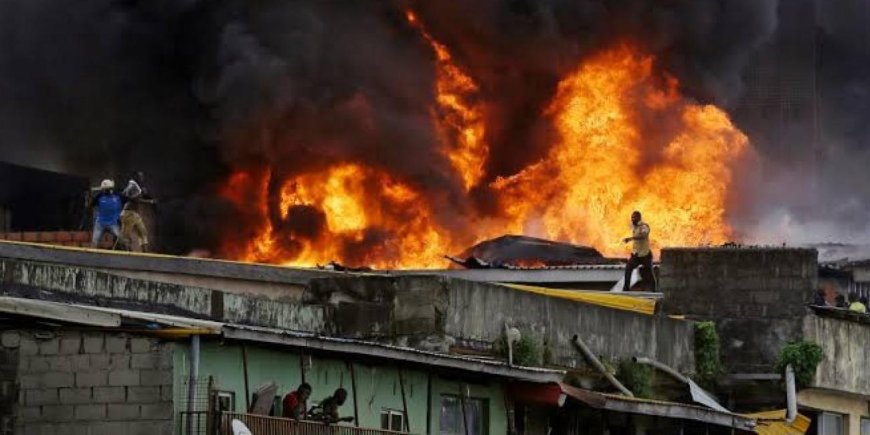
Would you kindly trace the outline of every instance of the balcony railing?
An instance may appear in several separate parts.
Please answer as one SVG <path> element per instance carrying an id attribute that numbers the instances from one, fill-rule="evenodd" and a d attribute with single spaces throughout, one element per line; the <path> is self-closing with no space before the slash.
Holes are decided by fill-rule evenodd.
<path id="1" fill-rule="evenodd" d="M 404 435 L 408 433 L 379 429 L 362 428 L 353 426 L 338 425 L 309 421 L 298 421 L 290 419 L 251 414 L 228 412 L 223 412 L 219 414 L 213 414 L 209 417 L 203 413 L 197 416 L 199 430 L 193 429 L 192 433 L 215 435 L 232 435 L 231 424 L 233 420 L 238 420 L 244 423 L 254 435 Z M 189 420 L 182 416 L 182 422 Z"/>

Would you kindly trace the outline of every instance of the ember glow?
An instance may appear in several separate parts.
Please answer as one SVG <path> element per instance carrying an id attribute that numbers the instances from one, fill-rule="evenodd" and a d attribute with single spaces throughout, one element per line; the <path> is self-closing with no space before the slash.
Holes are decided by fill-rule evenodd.
<path id="1" fill-rule="evenodd" d="M 652 228 L 653 247 L 723 243 L 732 235 L 725 215 L 732 170 L 749 144 L 746 137 L 736 129 L 721 109 L 698 104 L 680 95 L 676 79 L 654 71 L 654 60 L 623 43 L 584 59 L 572 73 L 563 78 L 549 104 L 538 116 L 552 125 L 556 137 L 545 156 L 510 176 L 487 179 L 485 169 L 490 153 L 478 85 L 455 61 L 447 47 L 434 39 L 411 11 L 406 20 L 432 48 L 435 79 L 430 114 L 445 156 L 466 192 L 483 187 L 499 206 L 497 211 L 454 210 L 450 200 L 431 195 L 385 170 L 349 160 L 280 177 L 269 167 L 239 169 L 227 181 L 221 195 L 242 210 L 251 232 L 242 235 L 243 243 L 227 243 L 221 255 L 239 260 L 305 266 L 337 261 L 349 265 L 382 268 L 432 268 L 445 266 L 442 255 L 459 253 L 470 244 L 507 233 L 526 234 L 593 246 L 607 255 L 625 255 L 627 249 L 620 239 L 628 234 L 628 218 L 632 210 L 641 210 Z"/>

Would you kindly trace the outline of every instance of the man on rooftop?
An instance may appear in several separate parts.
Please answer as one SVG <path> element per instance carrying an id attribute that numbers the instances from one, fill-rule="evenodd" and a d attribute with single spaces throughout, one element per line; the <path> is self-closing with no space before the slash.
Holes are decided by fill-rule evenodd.
<path id="1" fill-rule="evenodd" d="M 91 242 L 91 248 L 97 248 L 104 233 L 108 231 L 114 235 L 116 241 L 121 238 L 119 222 L 123 204 L 123 198 L 114 192 L 115 185 L 112 179 L 106 179 L 102 181 L 97 194 L 93 197 L 90 205 L 94 210 L 95 217 Z"/>
<path id="2" fill-rule="evenodd" d="M 631 286 L 631 277 L 633 272 L 637 267 L 642 266 L 641 272 L 641 280 L 651 286 L 651 291 L 656 291 L 656 281 L 653 273 L 652 260 L 653 259 L 649 241 L 650 228 L 648 224 L 642 221 L 642 214 L 638 211 L 634 211 L 631 216 L 631 226 L 632 236 L 623 239 L 624 243 L 632 242 L 632 252 L 630 257 L 626 266 L 623 285 L 623 291 L 629 291 Z"/>

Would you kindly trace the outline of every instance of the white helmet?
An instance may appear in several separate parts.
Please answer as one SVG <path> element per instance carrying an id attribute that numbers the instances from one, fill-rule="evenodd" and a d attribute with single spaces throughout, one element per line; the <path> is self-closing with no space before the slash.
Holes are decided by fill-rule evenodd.
<path id="1" fill-rule="evenodd" d="M 115 185 L 114 181 L 110 179 L 105 179 L 100 183 L 100 188 L 103 190 L 114 189 Z"/>

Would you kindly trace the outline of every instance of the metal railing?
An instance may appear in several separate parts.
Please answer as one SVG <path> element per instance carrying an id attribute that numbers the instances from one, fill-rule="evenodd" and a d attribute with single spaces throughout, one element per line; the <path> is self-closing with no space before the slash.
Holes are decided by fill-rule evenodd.
<path id="1" fill-rule="evenodd" d="M 203 416 L 197 416 L 213 423 L 204 425 L 209 427 L 208 435 L 232 435 L 231 424 L 233 420 L 240 420 L 256 435 L 403 435 L 407 433 L 380 429 L 363 428 L 309 421 L 299 421 L 283 418 L 252 414 L 229 412 L 223 412 L 210 418 Z"/>

